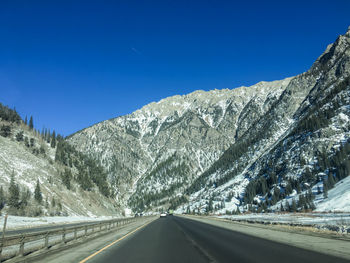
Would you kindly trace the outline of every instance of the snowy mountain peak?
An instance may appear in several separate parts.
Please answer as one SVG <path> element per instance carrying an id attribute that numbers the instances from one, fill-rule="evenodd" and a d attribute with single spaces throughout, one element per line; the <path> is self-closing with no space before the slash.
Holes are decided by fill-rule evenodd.
<path id="1" fill-rule="evenodd" d="M 346 33 L 344 34 L 348 37 L 350 37 L 350 26 L 349 26 Z"/>
<path id="2" fill-rule="evenodd" d="M 212 107 L 222 107 L 227 106 L 227 101 L 240 100 L 248 101 L 257 94 L 260 96 L 265 96 L 270 92 L 275 92 L 277 93 L 288 85 L 292 77 L 281 80 L 268 82 L 267 81 L 263 81 L 249 87 L 244 86 L 233 89 L 212 90 L 208 91 L 198 90 L 186 95 L 177 95 L 163 99 L 158 102 L 154 102 L 147 105 L 136 111 L 130 115 L 124 116 L 135 119 L 138 118 L 145 119 L 143 118 L 154 117 L 162 118 L 177 114 L 177 115 L 182 116 L 184 112 L 189 110 L 206 109 Z M 223 110 L 227 110 L 224 107 Z"/>
<path id="3" fill-rule="evenodd" d="M 326 167 L 330 163 L 320 160 L 326 156 L 331 159 L 349 138 L 349 127 L 343 120 L 350 117 L 349 106 L 350 46 L 348 32 L 326 48 L 324 53 L 317 59 L 309 71 L 294 77 L 270 82 L 263 81 L 249 87 L 230 89 L 205 91 L 199 90 L 186 95 L 176 95 L 147 105 L 131 114 L 100 123 L 75 134 L 68 141 L 81 151 L 98 161 L 108 169 L 110 180 L 117 190 L 118 198 L 134 209 L 153 209 L 157 207 L 185 207 L 205 211 L 209 203 L 215 201 L 217 208 L 222 206 L 235 207 L 242 204 L 251 205 L 258 209 L 274 209 L 277 201 L 297 197 L 300 191 L 314 190 L 323 174 L 329 173 L 334 167 Z M 279 191 L 272 201 L 275 188 Z M 325 166 L 319 164 L 324 162 Z"/>

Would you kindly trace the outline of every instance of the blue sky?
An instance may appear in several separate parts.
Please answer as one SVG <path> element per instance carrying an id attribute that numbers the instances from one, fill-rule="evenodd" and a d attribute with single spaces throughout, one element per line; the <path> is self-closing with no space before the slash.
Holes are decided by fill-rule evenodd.
<path id="1" fill-rule="evenodd" d="M 329 43 L 333 42 L 339 34 L 344 34 L 350 24 L 350 0 L 321 1 L 166 1 L 34 1 L 1 0 L 0 5 L 0 102 L 16 108 L 23 117 L 33 115 L 36 128 L 51 127 L 64 136 L 103 120 L 130 113 L 153 101 L 177 94 L 186 94 L 199 89 L 205 90 L 231 88 L 243 85 L 251 85 L 262 80 L 276 80 L 302 73 L 308 69 Z"/>

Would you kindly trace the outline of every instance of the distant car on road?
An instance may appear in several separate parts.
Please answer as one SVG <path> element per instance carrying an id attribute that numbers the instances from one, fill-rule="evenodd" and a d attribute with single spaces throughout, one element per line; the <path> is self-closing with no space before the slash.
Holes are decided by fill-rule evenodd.
<path id="1" fill-rule="evenodd" d="M 160 216 L 160 218 L 165 217 L 168 215 L 165 213 L 161 213 Z"/>

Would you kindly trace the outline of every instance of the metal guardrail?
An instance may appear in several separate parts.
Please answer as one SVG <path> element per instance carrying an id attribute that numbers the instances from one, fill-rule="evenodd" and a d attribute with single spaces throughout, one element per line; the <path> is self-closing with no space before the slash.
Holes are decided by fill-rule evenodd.
<path id="1" fill-rule="evenodd" d="M 47 252 L 52 247 L 58 245 L 64 246 L 69 242 L 83 239 L 98 233 L 102 233 L 104 231 L 109 231 L 133 222 L 143 217 L 135 217 L 133 218 L 128 218 L 109 220 L 90 224 L 68 227 L 64 227 L 57 229 L 46 231 L 42 231 L 12 235 L 7 237 L 5 236 L 0 242 L 0 263 L 11 258 L 18 257 L 23 257 L 34 252 L 39 251 Z"/>

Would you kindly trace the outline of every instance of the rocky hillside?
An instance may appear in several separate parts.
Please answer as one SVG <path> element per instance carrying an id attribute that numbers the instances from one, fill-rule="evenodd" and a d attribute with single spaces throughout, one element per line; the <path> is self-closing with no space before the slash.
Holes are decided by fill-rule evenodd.
<path id="1" fill-rule="evenodd" d="M 336 182 L 347 176 L 347 146 L 349 135 L 349 85 L 350 57 L 349 50 L 350 28 L 345 35 L 341 36 L 331 45 L 325 51 L 308 71 L 295 77 L 273 82 L 262 82 L 250 87 L 242 87 L 231 90 L 198 91 L 184 96 L 175 96 L 150 104 L 131 114 L 102 122 L 74 134 L 68 138 L 68 142 L 81 152 L 96 160 L 108 170 L 108 179 L 115 189 L 120 202 L 137 210 L 176 207 L 181 211 L 222 212 L 227 210 L 244 209 L 256 209 L 260 210 L 275 209 L 297 202 L 302 199 L 297 205 L 301 209 L 312 209 L 315 195 L 323 193 L 323 185 L 332 188 Z"/>
<path id="2" fill-rule="evenodd" d="M 322 202 L 321 194 L 327 202 L 327 189 L 332 188 L 336 182 L 345 178 L 350 172 L 349 156 L 350 152 L 349 142 L 350 90 L 350 28 L 345 35 L 339 37 L 317 60 L 309 71 L 293 78 L 280 97 L 267 114 L 254 123 L 209 169 L 198 178 L 187 191 L 189 197 L 188 210 L 214 210 L 225 211 L 227 207 L 232 209 L 237 207 L 262 210 L 271 209 L 283 209 L 295 203 L 297 209 L 314 209 L 312 202 L 317 196 L 317 204 Z M 208 208 L 210 202 L 213 206 Z"/>
<path id="3" fill-rule="evenodd" d="M 0 103 L 0 213 L 8 213 L 14 215 L 32 216 L 47 215 L 83 215 L 87 216 L 102 215 L 117 215 L 123 214 L 112 197 L 107 196 L 103 191 L 99 191 L 99 184 L 93 183 L 92 172 L 84 177 L 84 182 L 91 182 L 88 189 L 84 188 L 80 178 L 84 170 L 80 167 L 99 167 L 92 161 L 70 148 L 70 158 L 68 158 L 65 143 L 60 136 L 41 134 L 34 129 L 32 122 L 28 125 L 22 120 L 15 110 L 10 109 Z M 36 191 L 39 185 L 40 191 Z M 99 169 L 98 175 L 102 174 Z"/>
<path id="4" fill-rule="evenodd" d="M 168 198 L 182 192 L 185 185 L 180 183 L 173 184 L 178 181 L 190 183 L 213 164 L 231 144 L 241 137 L 252 124 L 252 120 L 256 120 L 268 112 L 273 104 L 277 101 L 285 88 L 290 82 L 291 78 L 273 82 L 262 82 L 250 87 L 243 87 L 231 90 L 198 91 L 184 96 L 176 96 L 164 99 L 157 103 L 152 103 L 129 115 L 102 122 L 75 134 L 67 140 L 80 151 L 99 161 L 109 172 L 110 179 L 118 190 L 118 198 L 126 203 L 130 196 L 152 195 L 148 198 L 154 199 L 156 185 L 160 185 L 157 191 L 162 191 L 163 187 L 171 190 L 163 201 L 168 201 Z M 183 164 L 185 173 L 176 173 L 166 182 L 155 181 L 157 177 L 166 176 L 160 168 L 166 163 L 170 167 L 177 166 L 179 162 Z"/>

